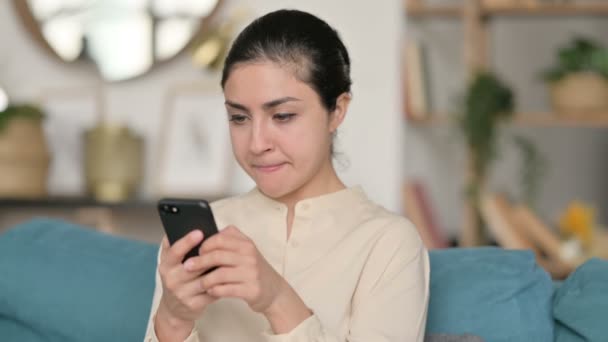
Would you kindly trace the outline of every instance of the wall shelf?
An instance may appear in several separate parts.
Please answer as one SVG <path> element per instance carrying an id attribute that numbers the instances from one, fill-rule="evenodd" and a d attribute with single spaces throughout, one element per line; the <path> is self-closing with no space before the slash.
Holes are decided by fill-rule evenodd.
<path id="1" fill-rule="evenodd" d="M 454 5 L 429 4 L 427 0 L 404 0 L 404 12 L 407 17 L 415 19 L 456 18 L 463 26 L 463 61 L 468 75 L 473 76 L 482 71 L 493 70 L 490 43 L 492 37 L 490 30 L 491 20 L 497 18 L 529 17 L 533 19 L 538 19 L 580 16 L 608 16 L 608 1 L 582 2 L 574 0 L 566 3 L 549 3 L 538 0 L 527 0 L 527 4 L 518 4 L 516 0 L 511 1 L 512 5 L 487 7 L 488 0 L 462 0 Z M 550 113 L 534 113 L 518 112 L 508 124 L 513 126 L 536 127 L 540 129 L 557 127 L 572 128 L 608 128 L 608 113 L 604 115 L 563 117 Z M 459 241 L 460 246 L 467 247 L 476 246 L 483 242 L 482 218 L 474 200 L 467 199 L 464 206 L 464 222 Z M 407 121 L 413 126 L 428 127 L 453 125 L 456 123 L 445 113 L 431 113 L 427 115 L 418 115 L 415 111 L 407 114 L 415 118 Z M 484 182 L 486 175 L 476 173 L 474 151 L 467 147 L 467 167 L 465 175 L 467 184 L 475 183 L 480 184 Z M 415 108 L 424 114 L 427 107 L 417 105 L 425 99 L 421 96 L 411 96 L 410 103 L 405 103 L 403 108 Z M 404 98 L 408 101 L 407 93 Z M 414 90 L 414 95 L 418 95 Z"/>
<path id="2" fill-rule="evenodd" d="M 518 126 L 552 127 L 593 128 L 608 128 L 608 114 L 571 117 L 560 116 L 550 113 L 517 113 L 509 123 Z M 408 119 L 408 123 L 410 123 L 414 126 L 431 126 L 446 125 L 453 122 L 447 113 L 432 113 L 420 118 L 412 118 Z"/>
<path id="3" fill-rule="evenodd" d="M 598 15 L 596 16 L 608 15 L 608 3 L 601 3 L 576 3 L 554 4 L 544 4 L 540 3 L 532 5 L 519 5 L 495 7 L 480 7 L 480 14 L 484 16 L 565 16 L 582 15 L 589 16 Z M 459 17 L 463 15 L 463 6 L 455 5 L 434 5 L 430 4 L 428 5 L 420 4 L 406 0 L 406 14 L 411 17 Z"/>

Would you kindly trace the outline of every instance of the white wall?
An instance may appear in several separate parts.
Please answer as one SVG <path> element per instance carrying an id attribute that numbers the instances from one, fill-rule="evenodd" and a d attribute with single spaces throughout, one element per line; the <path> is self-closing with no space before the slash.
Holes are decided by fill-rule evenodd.
<path id="1" fill-rule="evenodd" d="M 326 20 L 339 31 L 352 57 L 352 71 L 354 99 L 347 118 L 339 134 L 337 149 L 345 154 L 350 166 L 340 173 L 348 184 L 361 184 L 371 197 L 391 210 L 400 211 L 400 185 L 402 180 L 404 151 L 402 139 L 403 135 L 402 117 L 400 111 L 398 42 L 401 31 L 402 17 L 401 0 L 386 0 L 377 2 L 359 1 L 326 1 L 322 0 L 292 1 L 267 0 L 246 3 L 256 13 L 261 14 L 280 8 L 296 8 L 309 11 Z M 22 26 L 10 1 L 0 1 L 0 82 L 14 100 L 26 100 L 34 98 L 47 88 L 82 87 L 92 87 L 100 82 L 94 70 L 87 66 L 67 66 L 50 58 L 43 50 L 36 45 Z M 184 55 L 140 78 L 116 84 L 104 84 L 106 116 L 111 120 L 126 123 L 146 138 L 148 149 L 146 159 L 147 170 L 143 195 L 149 195 L 154 166 L 158 155 L 154 149 L 158 138 L 161 98 L 172 84 L 206 79 L 217 84 L 219 75 L 205 72 L 193 68 L 188 58 Z M 235 189 L 241 191 L 250 184 L 241 173 L 235 180 Z"/>
<path id="2" fill-rule="evenodd" d="M 281 8 L 296 8 L 309 11 L 325 19 L 340 32 L 351 55 L 354 101 L 339 136 L 338 149 L 343 152 L 351 166 L 340 173 L 349 184 L 361 184 L 373 198 L 390 209 L 400 211 L 400 186 L 405 176 L 420 176 L 430 188 L 432 199 L 437 207 L 441 225 L 455 234 L 461 223 L 461 202 L 464 161 L 457 134 L 447 128 L 408 128 L 402 119 L 399 83 L 399 39 L 406 32 L 401 0 L 368 1 L 324 0 L 292 1 L 267 0 L 246 3 L 258 14 Z M 608 219 L 608 130 L 577 128 L 518 128 L 514 130 L 533 139 L 550 161 L 550 169 L 540 202 L 541 214 L 552 220 L 571 199 L 579 198 L 598 205 L 605 223 Z M 545 88 L 533 76 L 537 70 L 551 63 L 555 48 L 569 39 L 574 32 L 583 32 L 608 43 L 608 25 L 603 18 L 561 18 L 537 21 L 530 19 L 502 19 L 494 22 L 492 33 L 494 63 L 500 72 L 516 89 L 520 109 L 538 111 L 547 109 Z M 90 86 L 99 82 L 95 72 L 87 67 L 67 66 L 53 60 L 37 47 L 23 29 L 9 1 L 0 1 L 0 81 L 14 99 L 28 99 L 36 96 L 44 89 L 51 87 Z M 148 195 L 157 155 L 155 149 L 159 130 L 160 100 L 171 84 L 204 79 L 216 84 L 218 76 L 192 68 L 187 56 L 183 56 L 138 79 L 116 84 L 105 84 L 107 115 L 113 120 L 125 122 L 145 136 L 148 143 L 146 185 L 143 192 Z M 438 110 L 452 110 L 450 98 L 461 90 L 464 72 L 461 59 L 462 31 L 459 22 L 453 19 L 433 20 L 410 26 L 407 34 L 420 37 L 430 43 L 431 81 L 435 91 L 435 105 Z M 493 177 L 493 188 L 511 190 L 516 181 L 516 154 L 508 148 L 503 160 L 496 165 Z M 235 190 L 244 190 L 250 183 L 240 174 L 235 177 Z"/>

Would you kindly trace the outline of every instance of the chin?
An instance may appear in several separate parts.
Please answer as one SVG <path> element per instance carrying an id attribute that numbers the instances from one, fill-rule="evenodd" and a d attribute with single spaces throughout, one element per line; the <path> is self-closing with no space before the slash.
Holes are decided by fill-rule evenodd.
<path id="1" fill-rule="evenodd" d="M 290 192 L 289 191 L 283 187 L 261 183 L 257 183 L 257 186 L 259 190 L 267 196 L 271 198 L 276 200 L 283 197 Z"/>
<path id="2" fill-rule="evenodd" d="M 262 181 L 260 182 L 256 182 L 258 189 L 267 196 L 273 199 L 277 200 L 286 196 L 293 192 L 297 189 L 297 186 L 289 184 L 285 184 L 281 182 Z"/>

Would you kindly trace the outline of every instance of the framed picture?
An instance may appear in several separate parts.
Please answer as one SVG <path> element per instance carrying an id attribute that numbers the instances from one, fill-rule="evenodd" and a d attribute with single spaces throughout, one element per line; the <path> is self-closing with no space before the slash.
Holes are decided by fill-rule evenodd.
<path id="1" fill-rule="evenodd" d="M 84 150 L 83 133 L 98 122 L 101 118 L 102 110 L 101 92 L 98 87 L 83 88 L 69 88 L 47 89 L 41 93 L 38 103 L 45 113 L 44 129 L 51 158 L 48 177 L 48 195 L 53 196 L 83 196 L 86 192 L 86 185 L 84 169 Z"/>
<path id="2" fill-rule="evenodd" d="M 156 192 L 159 197 L 217 198 L 227 195 L 230 187 L 230 180 L 234 165 L 231 149 L 227 118 L 225 112 L 223 95 L 220 88 L 216 85 L 202 84 L 188 84 L 172 87 L 169 91 L 164 100 L 159 137 L 159 161 L 156 185 Z"/>

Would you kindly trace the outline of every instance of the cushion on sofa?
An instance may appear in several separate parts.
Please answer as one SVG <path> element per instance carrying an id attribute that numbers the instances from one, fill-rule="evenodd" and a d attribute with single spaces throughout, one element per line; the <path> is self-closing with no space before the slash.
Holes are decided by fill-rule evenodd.
<path id="1" fill-rule="evenodd" d="M 37 219 L 15 227 L 0 235 L 0 330 L 5 341 L 139 341 L 143 339 L 153 292 L 157 247 L 151 244 L 119 238 L 56 220 Z"/>
<path id="2" fill-rule="evenodd" d="M 576 269 L 562 284 L 555 294 L 553 311 L 556 324 L 556 342 L 574 342 L 583 341 L 587 342 L 604 341 L 608 340 L 608 261 L 596 259 L 591 259 Z"/>
<path id="3" fill-rule="evenodd" d="M 527 251 L 512 251 L 489 247 L 481 248 L 435 250 L 430 252 L 431 268 L 430 300 L 427 324 L 427 333 L 463 334 L 468 333 L 482 337 L 486 341 L 500 342 L 507 341 L 553 341 L 553 321 L 551 312 L 553 285 L 548 274 L 536 265 L 534 253 Z"/>

